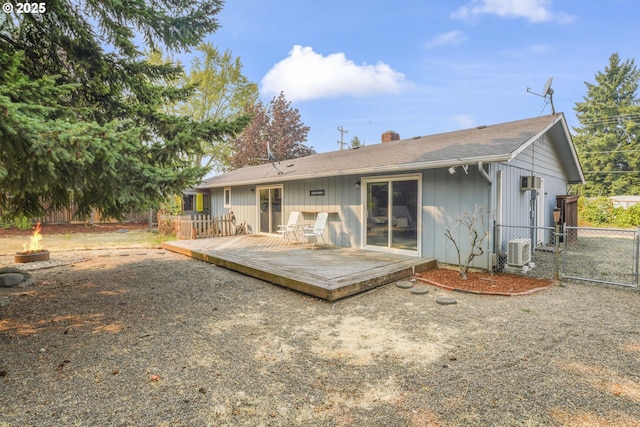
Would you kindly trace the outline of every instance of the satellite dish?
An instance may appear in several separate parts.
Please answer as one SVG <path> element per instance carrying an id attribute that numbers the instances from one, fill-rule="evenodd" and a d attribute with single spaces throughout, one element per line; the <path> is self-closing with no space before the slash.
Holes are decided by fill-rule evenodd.
<path id="1" fill-rule="evenodd" d="M 555 114 L 555 110 L 553 102 L 553 94 L 554 92 L 551 86 L 553 81 L 553 77 L 551 77 L 544 83 L 542 94 L 539 94 L 532 91 L 531 88 L 527 87 L 527 92 L 542 97 L 546 100 L 548 99 L 547 103 L 551 104 L 552 114 Z"/>
<path id="2" fill-rule="evenodd" d="M 254 158 L 254 160 L 268 161 L 271 162 L 272 166 L 275 168 L 279 175 L 283 174 L 283 173 L 278 167 L 276 164 L 277 159 L 271 150 L 270 145 L 268 140 L 267 143 L 267 158 Z"/>
<path id="3" fill-rule="evenodd" d="M 276 166 L 276 158 L 273 154 L 270 147 L 269 141 L 267 141 L 267 160 L 269 160 L 274 168 L 275 168 L 279 176 L 280 175 L 284 173 Z"/>
<path id="4" fill-rule="evenodd" d="M 545 83 L 543 89 L 543 96 L 547 96 L 547 95 L 551 96 L 553 93 L 551 86 L 553 79 L 553 77 L 550 77 Z"/>

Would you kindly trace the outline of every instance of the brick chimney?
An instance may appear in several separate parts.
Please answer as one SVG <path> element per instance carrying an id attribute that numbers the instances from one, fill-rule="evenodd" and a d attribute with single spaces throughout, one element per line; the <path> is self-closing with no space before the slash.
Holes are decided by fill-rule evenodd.
<path id="1" fill-rule="evenodd" d="M 384 132 L 381 137 L 381 142 L 384 143 L 399 140 L 400 138 L 399 134 L 393 131 L 389 130 L 389 131 Z"/>

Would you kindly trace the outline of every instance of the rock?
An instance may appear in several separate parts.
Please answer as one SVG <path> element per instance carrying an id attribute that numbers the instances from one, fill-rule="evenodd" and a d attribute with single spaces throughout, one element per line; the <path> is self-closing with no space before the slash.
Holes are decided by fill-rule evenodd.
<path id="1" fill-rule="evenodd" d="M 121 233 L 127 233 L 130 231 L 127 229 L 120 229 L 116 232 Z"/>
<path id="2" fill-rule="evenodd" d="M 442 305 L 450 305 L 457 304 L 457 302 L 455 299 L 446 297 L 437 297 L 436 299 L 436 303 Z"/>
<path id="3" fill-rule="evenodd" d="M 423 286 L 415 286 L 409 291 L 413 294 L 420 295 L 428 293 L 428 288 Z"/>
<path id="4" fill-rule="evenodd" d="M 24 273 L 23 271 L 17 268 L 11 267 L 4 267 L 0 268 L 0 274 L 13 273 Z"/>
<path id="5" fill-rule="evenodd" d="M 19 286 L 22 287 L 30 285 L 32 282 L 32 275 L 25 271 L 16 268 L 10 267 L 4 267 L 0 269 L 0 287 L 15 287 Z"/>
<path id="6" fill-rule="evenodd" d="M 5 274 L 0 274 L 0 286 L 5 287 L 12 287 L 18 285 L 24 278 L 23 274 L 17 273 L 3 273 Z"/>
<path id="7" fill-rule="evenodd" d="M 414 285 L 412 282 L 408 281 L 400 281 L 396 283 L 396 286 L 402 289 L 408 289 L 413 287 Z"/>
<path id="8" fill-rule="evenodd" d="M 11 299 L 7 297 L 4 297 L 0 298 L 0 307 L 9 306 L 7 305 L 11 304 Z"/>

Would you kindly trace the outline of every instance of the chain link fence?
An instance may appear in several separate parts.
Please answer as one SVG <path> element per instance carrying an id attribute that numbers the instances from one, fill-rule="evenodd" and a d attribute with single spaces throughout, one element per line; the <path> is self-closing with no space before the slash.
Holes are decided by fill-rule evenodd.
<path id="1" fill-rule="evenodd" d="M 639 228 L 631 229 L 573 227 L 566 226 L 564 234 L 569 237 L 563 242 L 562 271 L 562 277 L 566 279 L 578 280 L 625 286 L 638 287 Z"/>
<path id="2" fill-rule="evenodd" d="M 551 227 L 518 226 L 496 225 L 495 230 L 495 246 L 494 251 L 497 255 L 495 271 L 523 274 L 539 278 L 554 279 L 561 263 L 557 260 L 555 244 L 555 229 Z"/>
<path id="3" fill-rule="evenodd" d="M 592 228 L 565 226 L 557 231 L 552 227 L 537 227 L 496 225 L 494 240 L 495 244 L 494 251 L 497 257 L 495 270 L 532 276 L 542 278 L 593 282 L 638 288 L 638 274 L 640 254 L 640 227 L 633 229 Z"/>

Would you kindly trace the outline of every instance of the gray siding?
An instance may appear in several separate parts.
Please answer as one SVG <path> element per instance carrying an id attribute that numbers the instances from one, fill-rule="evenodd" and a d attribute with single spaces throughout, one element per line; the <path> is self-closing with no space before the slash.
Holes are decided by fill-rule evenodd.
<path id="1" fill-rule="evenodd" d="M 477 206 L 488 207 L 493 215 L 483 226 L 489 231 L 489 238 L 484 242 L 485 254 L 475 259 L 471 266 L 488 269 L 492 251 L 488 249 L 494 247 L 492 224 L 496 216 L 498 188 L 498 170 L 501 171 L 502 210 L 498 216 L 505 225 L 530 225 L 531 191 L 521 191 L 520 178 L 524 175 L 536 175 L 544 179 L 544 207 L 545 225 L 552 226 L 552 213 L 556 195 L 567 193 L 565 172 L 550 141 L 544 136 L 525 149 L 511 162 L 483 166 L 494 182 L 490 185 L 480 173 L 476 164 L 468 165 L 468 174 L 459 166 L 454 174 L 449 174 L 446 168 L 404 172 L 400 175 L 420 173 L 422 180 L 421 234 L 420 239 L 421 256 L 436 259 L 441 263 L 458 264 L 457 251 L 444 235 L 445 227 L 454 227 L 457 218 L 465 213 L 472 214 Z M 336 176 L 283 182 L 283 223 L 292 211 L 302 211 L 304 223 L 312 224 L 318 211 L 330 212 L 325 238 L 330 244 L 347 247 L 360 247 L 362 241 L 363 213 L 361 202 L 363 188 L 356 189 L 356 184 L 369 176 Z M 223 188 L 211 189 L 211 207 L 213 216 L 233 210 L 238 221 L 246 219 L 250 232 L 257 233 L 257 199 L 255 186 L 231 187 L 231 208 L 223 207 Z M 468 233 L 462 228 L 457 231 L 457 240 L 462 246 L 462 255 L 469 252 Z M 324 195 L 313 196 L 309 193 L 313 190 L 324 190 Z"/>
<path id="2" fill-rule="evenodd" d="M 489 184 L 480 174 L 475 165 L 470 165 L 466 175 L 459 167 L 454 175 L 449 174 L 447 169 L 428 170 L 423 173 L 423 201 L 422 215 L 423 219 L 422 236 L 422 256 L 436 259 L 440 262 L 450 264 L 458 264 L 457 252 L 444 233 L 446 227 L 453 228 L 458 217 L 466 212 L 472 215 L 476 206 L 488 207 L 489 197 Z M 466 254 L 470 248 L 466 230 L 460 228 L 455 235 L 461 247 L 461 253 Z M 487 267 L 487 257 L 480 257 L 474 260 L 473 266 Z M 489 242 L 485 241 L 483 246 L 488 247 Z"/>
<path id="3" fill-rule="evenodd" d="M 354 187 L 359 178 L 351 176 L 335 177 L 286 182 L 283 183 L 283 222 L 287 221 L 291 211 L 303 211 L 303 222 L 311 225 L 315 220 L 316 213 L 325 211 L 330 213 L 324 237 L 329 242 L 335 245 L 349 247 L 357 247 L 360 243 L 360 192 Z M 213 215 L 227 214 L 232 209 L 238 221 L 246 220 L 250 232 L 254 233 L 258 232 L 257 205 L 257 198 L 254 186 L 231 187 L 231 208 L 225 208 L 223 202 L 223 188 L 212 189 L 211 205 Z M 324 190 L 324 196 L 310 196 L 310 190 Z"/>
<path id="4" fill-rule="evenodd" d="M 511 162 L 498 165 L 497 169 L 503 170 L 503 225 L 530 225 L 530 219 L 529 215 L 530 207 L 531 191 L 520 191 L 520 176 L 531 175 L 539 176 L 544 179 L 544 211 L 545 215 L 544 222 L 545 226 L 553 226 L 552 212 L 555 205 L 555 196 L 566 194 L 567 190 L 567 180 L 565 176 L 563 164 L 562 166 L 552 144 L 546 137 L 542 137 L 522 152 Z"/>
<path id="5" fill-rule="evenodd" d="M 230 201 L 231 205 L 227 209 L 224 205 L 224 190 L 220 188 L 211 189 L 211 211 L 213 216 L 225 215 L 232 211 L 234 212 L 238 225 L 243 220 L 247 221 L 249 232 L 256 233 L 256 202 L 255 187 L 251 186 L 242 186 L 238 187 L 231 187 Z"/>
<path id="6" fill-rule="evenodd" d="M 288 218 L 290 211 L 301 211 L 303 215 L 303 222 L 313 224 L 316 213 L 324 211 L 330 213 L 324 237 L 334 245 L 348 247 L 358 247 L 360 243 L 360 231 L 362 227 L 360 220 L 360 191 L 355 188 L 356 183 L 360 179 L 354 176 L 340 176 L 334 177 L 313 179 L 301 181 L 284 182 L 284 213 L 283 218 Z M 310 196 L 311 190 L 324 190 L 324 195 L 318 196 Z"/>
<path id="7" fill-rule="evenodd" d="M 532 198 L 536 196 L 532 190 L 520 190 L 522 176 L 531 175 L 538 176 L 543 179 L 542 210 L 544 215 L 542 224 L 546 227 L 553 227 L 553 209 L 556 205 L 556 196 L 567 194 L 567 180 L 564 167 L 559 161 L 559 157 L 555 151 L 552 142 L 545 136 L 529 146 L 511 162 L 494 165 L 495 169 L 502 171 L 502 208 L 501 215 L 497 213 L 497 218 L 501 219 L 500 224 L 511 226 L 526 226 L 539 224 L 537 217 L 531 218 Z M 526 236 L 526 230 L 520 229 L 506 228 L 503 233 L 497 235 L 498 241 L 495 246 L 500 251 L 506 251 L 507 241 L 512 238 Z M 537 236 L 544 243 L 541 239 L 550 239 L 551 235 L 542 233 Z M 494 189 L 497 198 L 497 184 Z M 534 215 L 538 214 L 537 208 Z"/>

